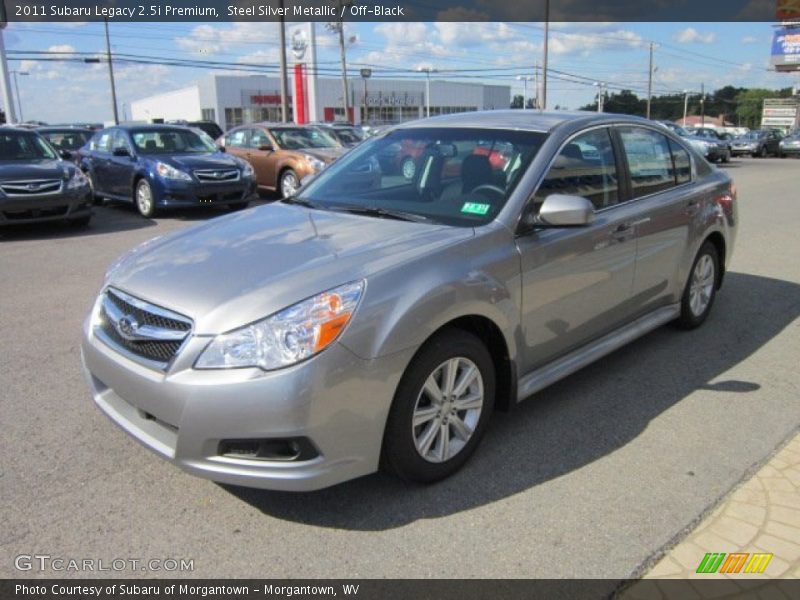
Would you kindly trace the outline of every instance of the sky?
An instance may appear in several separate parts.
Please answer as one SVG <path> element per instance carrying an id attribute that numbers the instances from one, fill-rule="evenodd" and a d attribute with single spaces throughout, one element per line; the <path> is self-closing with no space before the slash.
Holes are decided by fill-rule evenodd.
<path id="1" fill-rule="evenodd" d="M 549 68 L 555 72 L 548 81 L 548 105 L 575 109 L 594 100 L 595 82 L 604 82 L 612 92 L 625 87 L 646 96 L 650 42 L 654 42 L 654 94 L 706 91 L 729 85 L 777 89 L 800 83 L 800 75 L 770 72 L 769 57 L 773 26 L 767 23 L 551 23 Z M 348 66 L 356 77 L 360 66 L 371 65 L 374 77 L 425 77 L 416 70 L 425 66 L 439 71 L 432 76 L 453 81 L 469 81 L 512 86 L 512 94 L 523 94 L 523 83 L 516 76 L 533 73 L 533 66 L 542 59 L 544 31 L 542 23 L 346 23 Z M 14 59 L 14 53 L 52 52 L 64 57 L 73 52 L 105 53 L 103 23 L 11 23 L 4 31 L 10 69 L 29 74 L 17 77 L 24 119 L 49 122 L 110 121 L 112 114 L 107 64 Z M 231 68 L 242 64 L 277 65 L 279 43 L 276 23 L 110 23 L 112 53 L 145 56 L 150 63 L 173 59 L 205 60 L 232 64 L 214 72 L 248 74 Z M 129 102 L 153 94 L 185 87 L 210 72 L 206 69 L 188 68 L 170 65 L 114 63 L 120 117 L 129 112 Z M 321 24 L 317 24 L 318 61 L 326 76 L 338 76 L 338 39 Z M 533 95 L 532 85 L 528 85 L 528 97 Z"/>

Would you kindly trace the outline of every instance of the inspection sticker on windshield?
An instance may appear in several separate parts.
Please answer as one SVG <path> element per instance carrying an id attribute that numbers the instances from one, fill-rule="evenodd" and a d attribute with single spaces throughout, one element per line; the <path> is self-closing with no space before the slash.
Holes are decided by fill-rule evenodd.
<path id="1" fill-rule="evenodd" d="M 486 215 L 490 208 L 490 204 L 479 203 L 467 202 L 462 205 L 461 212 L 466 213 L 478 215 Z"/>

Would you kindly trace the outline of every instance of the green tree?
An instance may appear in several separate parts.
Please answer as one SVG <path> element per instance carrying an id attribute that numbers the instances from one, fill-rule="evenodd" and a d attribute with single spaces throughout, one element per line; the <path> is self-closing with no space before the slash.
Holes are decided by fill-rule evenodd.
<path id="1" fill-rule="evenodd" d="M 522 95 L 514 95 L 511 103 L 510 108 L 515 109 L 519 109 L 523 108 L 524 99 Z"/>
<path id="2" fill-rule="evenodd" d="M 737 117 L 737 122 L 744 126 L 752 128 L 756 128 L 760 125 L 764 99 L 773 98 L 780 95 L 777 91 L 758 88 L 744 90 L 738 94 L 735 99 L 736 104 L 735 113 Z"/>

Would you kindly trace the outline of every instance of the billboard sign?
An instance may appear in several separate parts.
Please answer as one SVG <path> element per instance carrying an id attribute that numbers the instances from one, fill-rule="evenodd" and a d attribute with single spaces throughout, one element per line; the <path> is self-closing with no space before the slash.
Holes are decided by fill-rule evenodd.
<path id="1" fill-rule="evenodd" d="M 796 71 L 800 70 L 800 27 L 787 27 L 779 29 L 774 33 L 773 38 L 771 54 L 771 64 L 777 71 Z"/>

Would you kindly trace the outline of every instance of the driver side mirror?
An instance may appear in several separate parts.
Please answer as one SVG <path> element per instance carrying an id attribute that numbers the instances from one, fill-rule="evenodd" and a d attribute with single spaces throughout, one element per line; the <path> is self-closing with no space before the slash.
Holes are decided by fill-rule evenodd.
<path id="1" fill-rule="evenodd" d="M 592 224 L 594 217 L 594 206 L 587 198 L 575 195 L 553 194 L 546 197 L 539 210 L 538 215 L 532 214 L 526 215 L 523 222 L 526 228 L 538 227 L 549 228 L 583 227 Z"/>
<path id="2" fill-rule="evenodd" d="M 260 151 L 264 151 L 268 152 L 273 151 L 273 146 L 269 144 L 261 144 L 256 148 Z"/>
<path id="3" fill-rule="evenodd" d="M 226 149 L 224 145 L 219 144 L 218 146 L 217 144 L 217 150 L 222 153 L 226 153 Z"/>
<path id="4" fill-rule="evenodd" d="M 62 159 L 67 160 L 72 160 L 73 158 L 73 154 L 71 151 L 67 150 L 59 150 L 59 155 Z"/>

